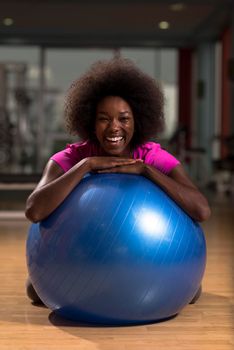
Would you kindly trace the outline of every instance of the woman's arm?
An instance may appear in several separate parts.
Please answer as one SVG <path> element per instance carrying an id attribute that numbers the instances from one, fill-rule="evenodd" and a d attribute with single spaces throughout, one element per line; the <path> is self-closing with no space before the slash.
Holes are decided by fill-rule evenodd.
<path id="1" fill-rule="evenodd" d="M 165 175 L 158 170 L 152 166 L 146 164 L 139 160 L 135 164 L 123 166 L 113 169 L 109 169 L 99 172 L 109 172 L 130 173 L 142 175 L 149 179 L 153 182 L 158 185 L 186 212 L 195 220 L 200 222 L 204 221 L 208 219 L 211 213 L 209 205 L 206 199 L 203 195 L 193 183 L 189 178 L 184 169 L 182 165 L 178 165 L 173 169 L 169 175 Z"/>
<path id="2" fill-rule="evenodd" d="M 193 183 L 187 175 L 182 165 L 177 165 L 171 172 L 168 176 L 163 174 L 159 171 L 151 166 L 147 165 L 145 166 L 143 175 L 145 176 L 157 184 L 174 200 L 195 220 L 201 222 L 207 220 L 210 216 L 211 213 L 209 205 L 206 198 L 204 196 Z"/>
<path id="3" fill-rule="evenodd" d="M 62 168 L 50 159 L 46 166 L 41 179 L 37 186 L 28 198 L 26 204 L 25 214 L 28 219 L 33 222 L 38 222 L 45 218 L 57 208 L 72 190 L 79 182 L 86 173 L 88 169 L 84 162 L 76 164 L 71 170 L 66 173 L 62 170 Z"/>
<path id="4" fill-rule="evenodd" d="M 126 165 L 134 164 L 136 161 L 132 159 L 125 159 L 114 157 L 91 157 L 89 158 L 85 158 L 75 165 L 66 173 L 53 161 L 49 160 L 40 181 L 33 192 L 28 198 L 26 204 L 25 214 L 28 219 L 33 222 L 37 222 L 43 220 L 57 208 L 82 179 L 86 173 L 103 169 L 113 168 Z"/>

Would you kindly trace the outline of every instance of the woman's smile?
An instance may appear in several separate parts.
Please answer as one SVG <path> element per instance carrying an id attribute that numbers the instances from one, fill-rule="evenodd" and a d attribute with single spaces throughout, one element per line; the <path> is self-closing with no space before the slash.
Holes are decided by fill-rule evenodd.
<path id="1" fill-rule="evenodd" d="M 106 140 L 110 142 L 117 143 L 123 140 L 123 137 L 119 136 L 120 137 L 106 137 Z"/>

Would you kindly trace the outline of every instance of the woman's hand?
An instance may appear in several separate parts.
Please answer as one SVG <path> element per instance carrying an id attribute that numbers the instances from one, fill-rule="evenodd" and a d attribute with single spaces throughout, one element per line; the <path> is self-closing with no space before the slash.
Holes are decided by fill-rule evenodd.
<path id="1" fill-rule="evenodd" d="M 121 172 L 120 168 L 124 167 L 133 166 L 136 164 L 137 160 L 128 158 L 112 157 L 89 157 L 91 158 L 86 158 L 86 161 L 91 172 Z"/>
<path id="2" fill-rule="evenodd" d="M 143 175 L 144 174 L 145 166 L 144 162 L 141 160 L 134 160 L 134 163 L 129 163 L 118 165 L 114 165 L 116 166 L 108 168 L 101 170 L 96 171 L 99 173 L 127 173 L 132 174 Z"/>

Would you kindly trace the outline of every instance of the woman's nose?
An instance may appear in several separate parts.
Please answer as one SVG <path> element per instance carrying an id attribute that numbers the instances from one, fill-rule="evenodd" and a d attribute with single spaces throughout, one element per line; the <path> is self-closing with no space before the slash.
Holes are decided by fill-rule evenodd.
<path id="1" fill-rule="evenodd" d="M 113 130 L 118 130 L 119 128 L 119 121 L 115 119 L 113 119 L 110 124 L 110 129 Z"/>

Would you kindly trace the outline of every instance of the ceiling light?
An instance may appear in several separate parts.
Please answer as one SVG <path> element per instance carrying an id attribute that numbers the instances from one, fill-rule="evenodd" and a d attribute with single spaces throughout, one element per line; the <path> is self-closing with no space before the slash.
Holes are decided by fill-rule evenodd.
<path id="1" fill-rule="evenodd" d="M 7 17 L 3 19 L 3 23 L 5 26 L 9 26 L 13 25 L 14 21 L 12 18 L 8 17 Z"/>
<path id="2" fill-rule="evenodd" d="M 181 2 L 177 2 L 179 3 L 175 3 L 171 5 L 170 4 L 170 9 L 173 11 L 177 12 L 181 11 L 185 9 L 185 4 Z"/>
<path id="3" fill-rule="evenodd" d="M 164 30 L 169 28 L 170 26 L 169 22 L 165 21 L 161 21 L 161 23 L 160 21 L 158 25 L 159 27 L 159 28 Z"/>

